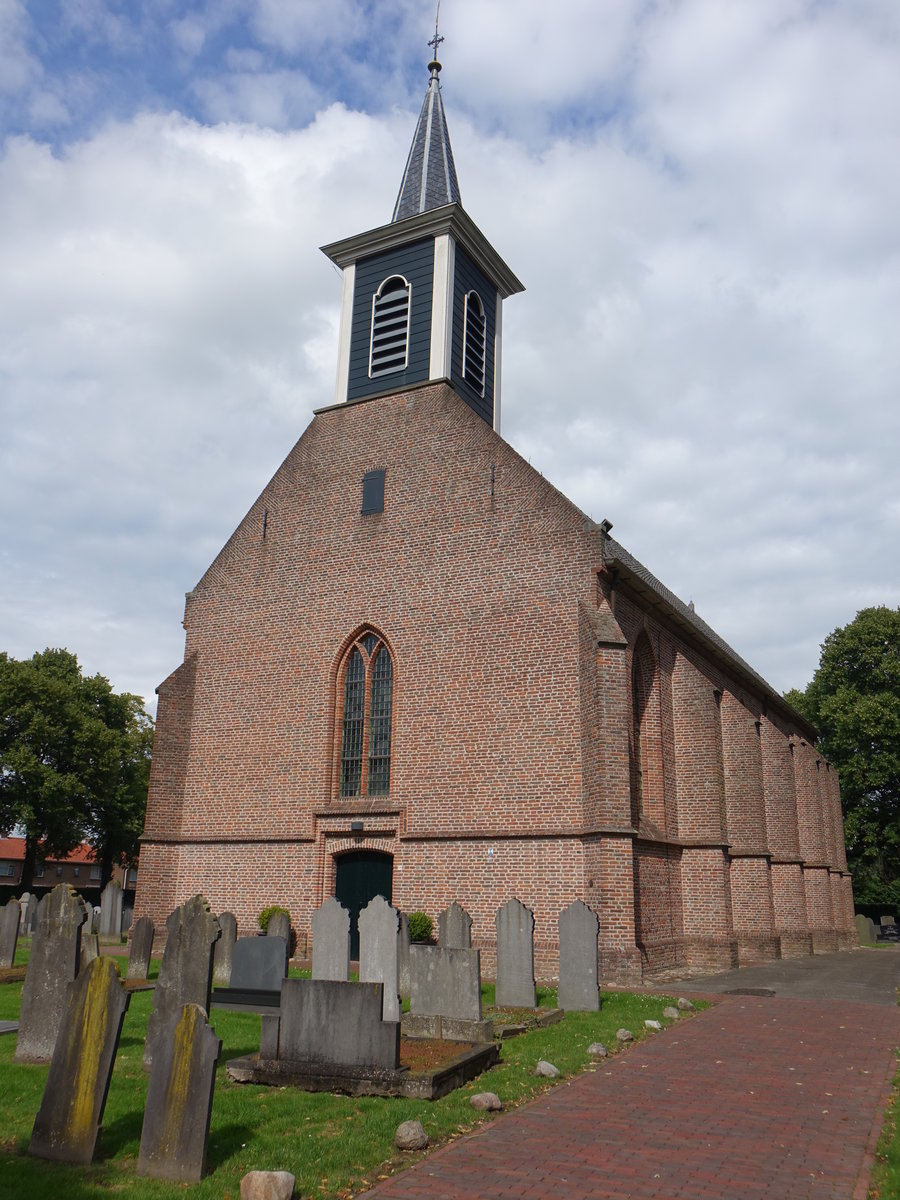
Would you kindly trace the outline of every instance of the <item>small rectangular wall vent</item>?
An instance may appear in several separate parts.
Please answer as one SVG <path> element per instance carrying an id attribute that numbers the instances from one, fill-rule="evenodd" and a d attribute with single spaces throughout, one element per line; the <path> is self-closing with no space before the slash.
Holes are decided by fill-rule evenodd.
<path id="1" fill-rule="evenodd" d="M 367 471 L 363 478 L 362 515 L 367 515 L 384 512 L 384 501 L 385 469 Z"/>

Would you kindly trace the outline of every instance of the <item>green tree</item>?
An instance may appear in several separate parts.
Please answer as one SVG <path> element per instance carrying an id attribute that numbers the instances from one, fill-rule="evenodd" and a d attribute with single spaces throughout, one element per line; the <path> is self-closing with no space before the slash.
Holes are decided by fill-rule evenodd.
<path id="1" fill-rule="evenodd" d="M 849 867 L 854 877 L 854 892 L 857 902 L 897 907 L 900 903 L 900 608 L 877 607 L 861 610 L 851 623 L 832 632 L 823 643 L 819 667 L 805 692 L 788 692 L 785 698 L 817 727 L 821 750 L 839 773 Z"/>
<path id="2" fill-rule="evenodd" d="M 35 866 L 49 856 L 63 857 L 87 838 L 94 847 L 101 866 L 101 887 L 107 882 L 116 860 L 135 860 L 146 799 L 153 725 L 137 696 L 114 693 L 107 679 L 99 675 L 84 678 L 75 655 L 64 649 L 48 649 L 20 662 L 0 652 L 0 829 L 23 828 L 26 836 L 22 886 L 31 888 Z"/>

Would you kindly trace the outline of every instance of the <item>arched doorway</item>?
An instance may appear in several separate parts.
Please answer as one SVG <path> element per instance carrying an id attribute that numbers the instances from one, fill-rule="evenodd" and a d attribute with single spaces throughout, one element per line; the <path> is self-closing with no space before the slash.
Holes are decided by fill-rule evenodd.
<path id="1" fill-rule="evenodd" d="M 351 958 L 356 960 L 359 956 L 358 916 L 360 912 L 375 896 L 380 895 L 390 903 L 392 898 L 393 855 L 386 853 L 368 850 L 349 851 L 336 859 L 335 898 L 350 912 Z"/>

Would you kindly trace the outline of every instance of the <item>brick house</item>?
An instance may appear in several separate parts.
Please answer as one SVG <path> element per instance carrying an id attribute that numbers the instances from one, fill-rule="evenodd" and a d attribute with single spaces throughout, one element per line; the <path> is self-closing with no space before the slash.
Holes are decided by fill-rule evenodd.
<path id="1" fill-rule="evenodd" d="M 59 858 L 49 857 L 34 870 L 34 893 L 40 896 L 60 883 L 70 884 L 87 898 L 99 903 L 101 871 L 100 862 L 96 861 L 93 848 L 85 842 L 67 855 Z M 25 854 L 25 838 L 12 836 L 0 839 L 0 905 L 21 893 L 22 872 Z M 137 870 L 118 866 L 113 869 L 113 876 L 126 890 L 134 890 L 137 878 Z"/>
<path id="2" fill-rule="evenodd" d="M 462 208 L 440 92 L 435 61 L 391 224 L 323 248 L 344 274 L 335 402 L 322 407 L 185 603 L 185 660 L 161 685 L 135 916 L 150 915 L 160 931 L 170 909 L 198 890 L 249 933 L 266 903 L 289 907 L 301 947 L 308 941 L 312 912 L 332 893 L 354 909 L 379 891 L 406 911 L 440 912 L 454 898 L 473 915 L 473 938 L 491 970 L 496 909 L 514 895 L 535 911 L 537 969 L 547 977 L 556 969 L 556 916 L 574 898 L 599 913 L 601 978 L 626 982 L 679 964 L 720 967 L 851 946 L 855 936 L 836 773 L 814 750 L 815 732 L 761 677 L 609 535 L 530 467 L 499 434 L 502 303 L 522 286 Z"/>

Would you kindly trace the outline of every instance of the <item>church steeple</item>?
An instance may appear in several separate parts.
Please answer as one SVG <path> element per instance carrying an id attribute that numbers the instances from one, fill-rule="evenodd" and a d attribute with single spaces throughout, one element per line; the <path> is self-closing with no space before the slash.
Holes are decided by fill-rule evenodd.
<path id="1" fill-rule="evenodd" d="M 353 402 L 437 380 L 446 380 L 477 415 L 499 431 L 502 300 L 525 289 L 462 208 L 439 82 L 441 65 L 435 57 L 442 38 L 435 29 L 429 82 L 391 223 L 321 248 L 343 272 L 343 291 L 335 402 Z"/>
<path id="2" fill-rule="evenodd" d="M 431 75 L 404 172 L 392 219 L 394 223 L 420 213 L 461 201 L 459 188 L 441 95 L 439 76 L 441 64 L 434 58 L 429 64 Z"/>

